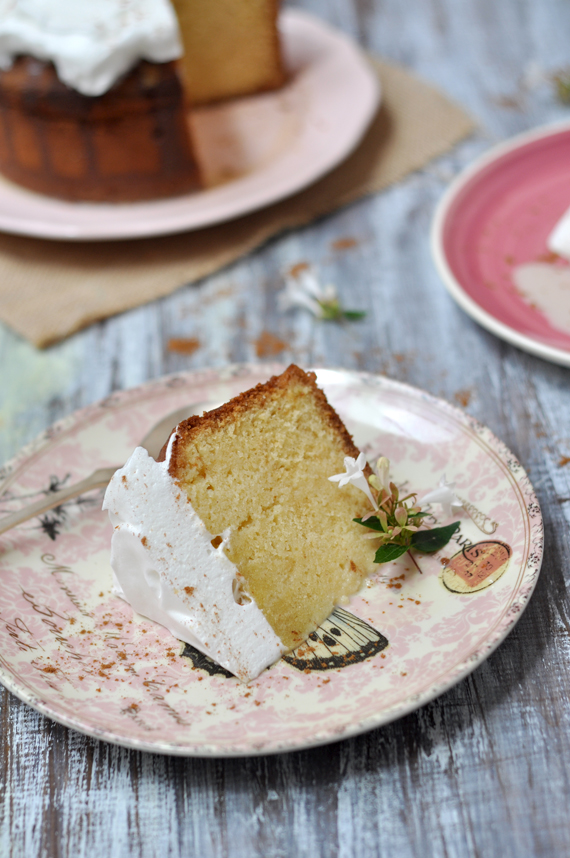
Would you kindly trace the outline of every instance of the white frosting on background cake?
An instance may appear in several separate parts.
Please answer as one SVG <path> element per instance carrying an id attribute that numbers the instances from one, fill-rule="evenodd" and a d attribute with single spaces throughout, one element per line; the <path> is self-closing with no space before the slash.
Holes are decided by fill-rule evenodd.
<path id="1" fill-rule="evenodd" d="M 157 62 L 167 62 L 183 55 L 176 16 L 169 0 L 0 0 L 0 68 L 8 69 L 17 55 L 29 55 L 42 60 L 54 62 L 60 81 L 86 95 L 96 96 L 106 92 L 120 76 L 127 72 L 141 59 Z"/>
<path id="2" fill-rule="evenodd" d="M 240 605 L 234 597 L 237 567 L 225 556 L 224 547 L 229 538 L 229 531 L 223 535 L 223 542 L 215 549 L 211 543 L 213 535 L 209 533 L 182 491 L 168 473 L 168 460 L 158 464 L 144 449 L 138 447 L 124 466 L 115 473 L 106 491 L 103 508 L 108 510 L 114 528 L 111 549 L 111 563 L 118 583 L 117 592 L 125 598 L 137 612 L 163 625 L 176 637 L 191 644 L 244 681 L 255 678 L 263 669 L 277 660 L 286 650 L 252 598 Z"/>

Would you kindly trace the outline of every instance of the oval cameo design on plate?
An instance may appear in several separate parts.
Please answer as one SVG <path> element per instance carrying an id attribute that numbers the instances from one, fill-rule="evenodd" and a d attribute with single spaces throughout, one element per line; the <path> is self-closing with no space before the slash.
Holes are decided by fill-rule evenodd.
<path id="1" fill-rule="evenodd" d="M 445 565 L 442 572 L 442 582 L 447 589 L 455 593 L 467 594 L 479 591 L 493 585 L 504 573 L 508 567 L 512 553 L 511 547 L 505 543 L 497 541 L 482 541 L 464 548 L 452 557 Z"/>

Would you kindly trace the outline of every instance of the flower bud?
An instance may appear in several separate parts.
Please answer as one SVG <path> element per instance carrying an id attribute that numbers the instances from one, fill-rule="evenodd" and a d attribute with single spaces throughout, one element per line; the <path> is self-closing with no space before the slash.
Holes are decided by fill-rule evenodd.
<path id="1" fill-rule="evenodd" d="M 377 513 L 377 517 L 384 531 L 387 532 L 388 526 L 387 516 L 384 510 L 379 509 Z"/>
<path id="2" fill-rule="evenodd" d="M 382 486 L 383 487 L 388 490 L 389 486 L 389 474 L 390 462 L 386 457 L 382 456 L 377 460 L 377 466 L 378 478 Z"/>
<path id="3" fill-rule="evenodd" d="M 395 513 L 395 517 L 398 524 L 402 527 L 407 523 L 408 515 L 406 509 L 401 506 L 396 509 Z"/>

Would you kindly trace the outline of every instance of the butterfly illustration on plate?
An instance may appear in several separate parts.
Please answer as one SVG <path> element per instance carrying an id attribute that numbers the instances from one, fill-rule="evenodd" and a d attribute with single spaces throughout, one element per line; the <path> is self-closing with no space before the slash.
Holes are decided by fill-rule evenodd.
<path id="1" fill-rule="evenodd" d="M 303 644 L 283 656 L 283 661 L 300 671 L 324 671 L 336 669 L 359 663 L 375 656 L 389 645 L 388 639 L 368 623 L 340 607 L 336 607 L 328 619 L 312 632 Z M 194 668 L 204 670 L 211 676 L 220 675 L 231 678 L 232 674 L 211 659 L 188 644 L 184 644 L 181 655 L 191 661 Z"/>

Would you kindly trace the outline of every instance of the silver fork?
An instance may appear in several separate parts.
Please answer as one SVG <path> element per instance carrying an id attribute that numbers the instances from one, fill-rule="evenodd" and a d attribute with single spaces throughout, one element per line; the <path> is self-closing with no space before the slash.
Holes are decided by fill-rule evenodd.
<path id="1" fill-rule="evenodd" d="M 16 526 L 88 491 L 107 486 L 113 475 L 123 465 L 115 465 L 98 469 L 81 481 L 51 494 L 19 510 L 0 519 L 0 534 Z M 153 426 L 140 443 L 154 459 L 158 455 L 170 432 L 178 423 L 190 416 L 202 413 L 207 408 L 212 411 L 218 405 L 207 403 L 200 403 L 192 406 L 186 406 L 170 413 Z"/>

